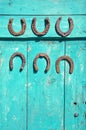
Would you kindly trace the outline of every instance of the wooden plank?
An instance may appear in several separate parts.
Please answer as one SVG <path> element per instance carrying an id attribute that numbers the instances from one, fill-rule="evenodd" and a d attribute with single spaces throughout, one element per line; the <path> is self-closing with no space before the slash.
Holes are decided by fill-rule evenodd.
<path id="1" fill-rule="evenodd" d="M 55 13 L 55 15 L 60 14 L 86 14 L 86 0 L 81 0 L 83 1 L 78 0 L 72 1 L 74 0 L 45 0 L 47 1 L 41 0 L 27 0 L 23 1 L 19 0 L 0 0 L 0 14 L 22 14 L 20 15 L 24 14 L 27 15 L 25 14 L 43 15 L 47 15 L 45 14 L 52 15 L 50 14 L 54 15 Z"/>
<path id="2" fill-rule="evenodd" d="M 11 56 L 14 52 L 21 52 L 27 59 L 27 45 L 25 45 L 23 41 L 23 43 L 21 43 L 17 41 L 0 41 L 0 130 L 25 130 L 26 128 L 26 89 L 27 84 L 26 69 L 27 67 L 25 66 L 24 70 L 21 72 L 19 72 L 19 69 L 21 65 L 21 59 L 19 57 L 15 57 L 15 59 L 13 61 L 14 66 L 13 71 L 10 71 L 9 68 L 9 60 Z"/>
<path id="3" fill-rule="evenodd" d="M 56 73 L 55 67 L 55 63 L 58 57 L 64 55 L 64 42 L 53 41 L 45 40 L 47 41 L 41 40 L 39 41 L 28 41 L 28 130 L 37 130 L 35 129 L 42 130 L 54 130 L 59 129 L 57 130 L 62 130 L 64 126 L 64 65 L 65 64 L 61 63 L 61 73 L 59 74 Z M 33 65 L 33 60 L 38 53 L 44 53 L 48 55 L 50 59 L 51 63 L 50 64 L 50 68 L 48 72 L 46 73 L 44 73 L 45 67 L 46 67 L 46 63 L 45 59 L 42 58 L 42 59 L 39 58 L 37 62 L 38 67 L 39 71 L 36 73 L 35 74 L 32 67 Z"/>
<path id="4" fill-rule="evenodd" d="M 40 32 L 44 31 L 45 27 L 44 24 L 44 20 L 47 16 L 0 16 L 0 37 L 3 38 L 9 38 L 7 37 L 12 38 L 35 38 L 39 37 L 37 36 L 33 33 L 31 28 L 32 20 L 35 17 L 36 17 L 37 20 L 36 25 L 37 30 Z M 60 29 L 64 32 L 68 31 L 69 28 L 68 19 L 70 17 L 72 18 L 74 23 L 74 27 L 73 30 L 69 36 L 66 37 L 69 38 L 86 38 L 86 23 L 85 25 L 86 17 L 84 16 L 73 16 L 67 15 L 69 16 L 62 16 L 62 20 L 60 24 Z M 50 38 L 61 38 L 59 39 L 63 38 L 57 34 L 55 29 L 55 25 L 57 20 L 60 16 L 60 15 L 58 16 L 49 16 L 48 17 L 50 21 L 50 28 L 47 34 L 43 36 L 40 37 L 45 37 L 49 39 Z M 13 30 L 16 32 L 19 32 L 21 30 L 21 26 L 20 19 L 23 18 L 26 20 L 26 30 L 24 34 L 20 36 L 14 36 L 11 34 L 10 33 L 8 30 L 8 23 L 10 18 L 13 18 L 14 20 L 12 26 L 13 26 Z"/>
<path id="5" fill-rule="evenodd" d="M 86 128 L 86 41 L 80 41 L 76 40 L 78 41 L 67 41 L 66 46 L 66 55 L 70 56 L 74 62 L 74 70 L 73 74 L 70 75 L 69 72 L 69 67 L 67 63 L 66 65 L 65 82 L 65 127 L 66 125 L 65 129 L 68 130 L 85 130 Z"/>

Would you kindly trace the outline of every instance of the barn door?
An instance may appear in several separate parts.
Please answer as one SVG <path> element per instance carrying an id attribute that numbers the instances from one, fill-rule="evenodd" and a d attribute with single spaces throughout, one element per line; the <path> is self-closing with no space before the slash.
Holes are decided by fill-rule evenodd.
<path id="1" fill-rule="evenodd" d="M 67 0 L 65 3 L 65 0 L 49 0 L 45 2 L 42 0 L 5 0 L 1 0 L 0 3 L 0 66 L 0 130 L 86 130 L 86 66 L 85 68 L 86 61 L 86 22 L 86 0 L 81 1 L 79 0 L 74 1 L 72 0 Z M 70 62 L 69 65 L 67 61 L 62 60 L 59 65 L 60 71 L 58 74 L 56 71 L 56 61 L 63 56 L 68 56 L 72 60 L 74 64 L 73 73 L 69 74 L 70 66 Z M 9 68 L 9 62 L 10 58 L 13 59 L 13 71 L 12 68 Z M 21 73 L 19 70 L 23 60 L 25 65 Z M 20 53 L 23 55 L 23 59 L 19 55 Z M 47 73 L 45 70 L 48 64 Z M 15 58 L 15 53 L 19 53 L 17 54 Z M 36 70 L 38 65 L 38 71 Z M 42 32 L 41 35 L 38 33 Z M 50 63 L 48 63 L 50 58 Z"/>

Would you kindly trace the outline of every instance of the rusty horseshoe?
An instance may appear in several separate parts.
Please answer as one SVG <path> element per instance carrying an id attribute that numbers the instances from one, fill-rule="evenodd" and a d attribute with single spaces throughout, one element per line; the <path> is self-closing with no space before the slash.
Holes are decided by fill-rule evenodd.
<path id="1" fill-rule="evenodd" d="M 47 54 L 43 53 L 39 53 L 38 56 L 37 54 L 33 62 L 33 66 L 36 73 L 38 70 L 37 63 L 37 59 L 40 58 L 45 58 L 47 63 L 46 70 L 45 68 L 45 73 L 49 70 L 50 66 L 50 59 Z"/>
<path id="2" fill-rule="evenodd" d="M 56 32 L 60 35 L 64 37 L 69 35 L 72 31 L 74 27 L 73 21 L 72 18 L 68 18 L 69 28 L 70 29 L 66 32 L 62 32 L 60 29 L 60 23 L 62 19 L 62 17 L 59 17 L 56 23 L 56 27 L 55 25 L 56 29 Z"/>
<path id="3" fill-rule="evenodd" d="M 33 18 L 31 27 L 34 34 L 38 36 L 41 36 L 46 35 L 50 27 L 50 23 L 48 18 L 45 19 L 45 30 L 42 32 L 38 32 L 36 28 L 36 18 Z"/>
<path id="4" fill-rule="evenodd" d="M 17 56 L 21 58 L 22 62 L 22 64 L 20 68 L 20 73 L 22 71 L 25 65 L 26 61 L 24 55 L 18 52 L 17 52 L 13 54 L 10 59 L 9 63 L 9 67 L 12 72 L 13 68 L 13 59 Z"/>
<path id="5" fill-rule="evenodd" d="M 21 28 L 20 32 L 16 32 L 14 31 L 12 26 L 13 20 L 14 19 L 9 19 L 8 28 L 8 29 L 11 34 L 15 36 L 19 36 L 23 34 L 24 34 L 24 33 L 26 29 L 26 24 L 25 19 L 21 19 L 21 23 L 22 29 Z"/>
<path id="6" fill-rule="evenodd" d="M 71 75 L 73 73 L 74 65 L 73 61 L 72 60 L 69 56 L 61 56 L 58 60 L 57 58 L 56 65 L 56 72 L 59 73 L 60 73 L 60 68 L 59 67 L 60 61 L 65 60 L 69 63 L 70 67 L 69 72 Z"/>

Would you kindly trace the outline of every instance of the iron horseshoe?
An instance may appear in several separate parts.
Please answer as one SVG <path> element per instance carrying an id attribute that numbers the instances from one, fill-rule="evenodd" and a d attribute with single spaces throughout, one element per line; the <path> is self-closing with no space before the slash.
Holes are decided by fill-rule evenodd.
<path id="1" fill-rule="evenodd" d="M 9 19 L 8 28 L 8 29 L 11 34 L 15 36 L 19 36 L 23 34 L 24 34 L 24 33 L 26 29 L 26 24 L 25 19 L 21 19 L 21 23 L 22 29 L 21 28 L 20 32 L 16 32 L 14 31 L 12 26 L 13 20 L 14 19 Z"/>
<path id="2" fill-rule="evenodd" d="M 21 58 L 22 62 L 22 64 L 20 68 L 20 72 L 23 70 L 26 62 L 24 55 L 18 52 L 17 52 L 13 54 L 10 59 L 9 63 L 9 67 L 12 72 L 13 68 L 13 59 L 17 56 Z"/>
<path id="3" fill-rule="evenodd" d="M 60 68 L 59 67 L 60 61 L 65 60 L 69 63 L 70 67 L 69 72 L 71 75 L 73 73 L 74 65 L 73 61 L 72 60 L 69 56 L 61 56 L 56 62 L 56 72 L 59 73 L 60 73 Z"/>
<path id="4" fill-rule="evenodd" d="M 45 58 L 47 63 L 46 70 L 45 68 L 45 73 L 49 70 L 50 66 L 50 58 L 48 57 L 49 56 L 44 53 L 40 53 L 37 55 L 36 56 L 33 62 L 33 66 L 36 73 L 38 70 L 37 63 L 37 59 L 40 58 Z"/>
<path id="5" fill-rule="evenodd" d="M 68 18 L 69 28 L 70 29 L 66 32 L 62 32 L 60 28 L 60 23 L 62 19 L 62 17 L 59 17 L 56 23 L 56 27 L 55 25 L 56 29 L 56 32 L 60 35 L 64 37 L 69 35 L 72 31 L 74 27 L 73 21 L 72 18 Z"/>
<path id="6" fill-rule="evenodd" d="M 36 28 L 36 18 L 33 18 L 31 27 L 34 34 L 38 36 L 41 36 L 46 35 L 50 27 L 50 23 L 48 18 L 45 19 L 45 30 L 42 32 L 38 32 Z"/>

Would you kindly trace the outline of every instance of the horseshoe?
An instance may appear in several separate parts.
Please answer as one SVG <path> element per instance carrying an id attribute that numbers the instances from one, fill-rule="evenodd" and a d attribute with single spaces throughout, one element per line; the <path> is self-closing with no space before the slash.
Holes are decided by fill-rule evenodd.
<path id="1" fill-rule="evenodd" d="M 38 36 L 41 36 L 46 35 L 50 27 L 50 23 L 48 18 L 45 19 L 45 30 L 42 32 L 38 32 L 36 28 L 36 18 L 33 18 L 31 27 L 34 34 Z"/>
<path id="2" fill-rule="evenodd" d="M 73 61 L 72 60 L 69 56 L 61 56 L 56 62 L 56 72 L 59 73 L 60 73 L 60 68 L 59 67 L 60 61 L 65 60 L 69 63 L 70 67 L 69 72 L 71 75 L 73 73 L 74 65 Z"/>
<path id="3" fill-rule="evenodd" d="M 37 55 L 36 56 L 33 62 L 33 66 L 36 73 L 38 70 L 37 63 L 37 59 L 40 58 L 45 58 L 47 63 L 46 70 L 45 68 L 45 73 L 49 70 L 50 66 L 50 58 L 48 57 L 49 56 L 44 53 L 41 53 Z"/>
<path id="4" fill-rule="evenodd" d="M 23 34 L 24 34 L 24 33 L 26 29 L 26 24 L 25 19 L 21 19 L 21 23 L 22 29 L 21 28 L 20 32 L 15 32 L 12 27 L 13 19 L 9 19 L 8 28 L 9 32 L 13 35 L 15 36 L 19 36 Z"/>
<path id="5" fill-rule="evenodd" d="M 17 52 L 13 54 L 10 59 L 9 63 L 9 67 L 12 72 L 13 68 L 13 59 L 17 56 L 21 58 L 22 62 L 22 64 L 20 68 L 20 72 L 24 69 L 25 63 L 26 63 L 24 55 L 18 52 Z"/>
<path id="6" fill-rule="evenodd" d="M 60 35 L 64 37 L 69 35 L 72 31 L 74 27 L 73 21 L 72 18 L 68 18 L 69 28 L 70 29 L 66 32 L 62 32 L 60 29 L 60 23 L 62 19 L 62 17 L 59 17 L 59 18 L 56 23 L 56 32 Z"/>

